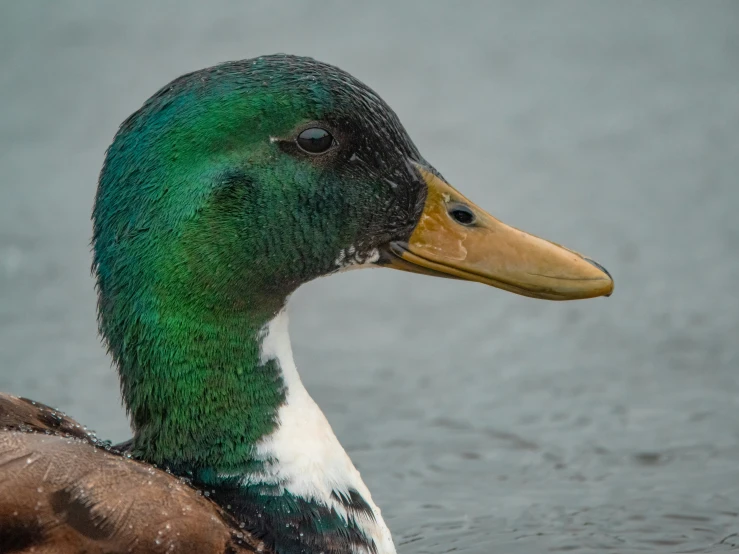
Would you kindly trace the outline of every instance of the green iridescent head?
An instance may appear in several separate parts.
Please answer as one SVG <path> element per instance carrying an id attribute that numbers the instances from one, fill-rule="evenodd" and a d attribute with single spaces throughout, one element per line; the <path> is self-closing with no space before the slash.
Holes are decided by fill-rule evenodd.
<path id="1" fill-rule="evenodd" d="M 123 124 L 106 156 L 95 208 L 95 258 L 104 318 L 107 298 L 122 293 L 135 281 L 136 288 L 156 287 L 156 295 L 179 296 L 183 303 L 218 309 L 276 310 L 298 285 L 347 265 L 377 259 L 377 248 L 391 241 L 407 239 L 420 216 L 427 190 L 412 162 L 424 163 L 391 109 L 366 86 L 337 68 L 307 58 L 272 56 L 251 60 L 228 63 L 183 76 L 161 90 Z"/>
<path id="2" fill-rule="evenodd" d="M 425 163 L 390 107 L 361 82 L 337 68 L 308 58 L 277 55 L 223 64 L 182 76 L 163 88 L 123 123 L 106 157 L 94 210 L 95 261 L 104 319 L 109 301 L 120 294 L 141 294 L 127 288 L 153 288 L 156 295 L 179 296 L 183 302 L 211 307 L 274 311 L 299 284 L 349 265 L 370 260 L 388 263 L 389 251 L 399 255 L 409 239 L 419 220 L 435 170 Z M 573 293 L 560 294 L 551 283 L 521 283 L 521 276 L 497 275 L 495 268 L 460 268 L 492 284 L 529 295 L 574 297 Z M 468 229 L 479 209 L 461 196 L 443 205 L 455 222 Z M 420 271 L 458 275 L 425 263 Z M 602 294 L 603 290 L 586 290 L 580 296 Z"/>

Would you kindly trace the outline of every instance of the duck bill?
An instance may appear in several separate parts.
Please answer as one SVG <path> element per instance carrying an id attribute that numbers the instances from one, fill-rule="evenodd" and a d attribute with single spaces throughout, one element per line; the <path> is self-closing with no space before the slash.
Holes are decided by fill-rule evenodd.
<path id="1" fill-rule="evenodd" d="M 611 295 L 614 285 L 611 275 L 604 268 L 592 260 L 576 252 L 504 224 L 471 202 L 446 182 L 424 168 L 417 167 L 429 189 L 420 220 L 407 242 L 390 242 L 380 263 L 396 269 L 436 276 L 478 282 L 529 297 L 552 300 L 571 300 Z"/>

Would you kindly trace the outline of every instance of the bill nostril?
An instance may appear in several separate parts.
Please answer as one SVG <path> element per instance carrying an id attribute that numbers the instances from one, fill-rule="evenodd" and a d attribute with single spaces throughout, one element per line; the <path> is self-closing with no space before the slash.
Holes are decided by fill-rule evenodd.
<path id="1" fill-rule="evenodd" d="M 476 219 L 474 212 L 469 208 L 463 204 L 452 204 L 448 209 L 449 215 L 458 223 L 465 226 L 475 225 Z"/>

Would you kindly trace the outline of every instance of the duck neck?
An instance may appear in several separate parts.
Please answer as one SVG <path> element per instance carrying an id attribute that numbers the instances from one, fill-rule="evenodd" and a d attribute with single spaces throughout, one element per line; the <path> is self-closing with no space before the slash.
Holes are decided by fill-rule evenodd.
<path id="1" fill-rule="evenodd" d="M 261 360 L 261 345 L 270 314 L 248 315 L 221 312 L 212 317 L 204 313 L 195 314 L 187 307 L 170 308 L 162 302 L 155 310 L 147 310 L 130 325 L 126 333 L 127 346 L 119 349 L 118 362 L 124 400 L 130 414 L 134 431 L 133 450 L 136 457 L 183 474 L 209 469 L 223 473 L 243 471 L 259 441 L 276 430 L 279 407 L 285 402 L 287 391 L 276 360 Z"/>
<path id="2" fill-rule="evenodd" d="M 135 456 L 189 478 L 235 517 L 241 527 L 257 535 L 278 552 L 348 552 L 385 554 L 395 552 L 390 534 L 360 475 L 335 436 L 324 415 L 303 386 L 294 362 L 288 332 L 288 318 L 285 309 L 258 317 L 220 318 L 216 321 L 172 315 L 156 318 L 159 329 L 156 352 L 139 347 L 138 352 L 149 352 L 154 359 L 137 360 L 140 371 L 128 371 L 122 381 L 135 432 L 133 449 Z M 163 327 L 177 333 L 161 332 Z"/>

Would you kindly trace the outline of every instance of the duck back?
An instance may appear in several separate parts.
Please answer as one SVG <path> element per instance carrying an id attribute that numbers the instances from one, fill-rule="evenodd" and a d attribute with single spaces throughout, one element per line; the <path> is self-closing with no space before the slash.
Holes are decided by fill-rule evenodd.
<path id="1" fill-rule="evenodd" d="M 0 552 L 7 554 L 80 554 L 166 553 L 181 554 L 237 554 L 265 551 L 259 541 L 240 531 L 219 507 L 178 478 L 154 467 L 131 459 L 107 447 L 73 419 L 43 404 L 0 393 Z"/>

